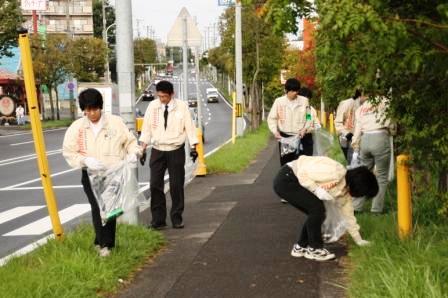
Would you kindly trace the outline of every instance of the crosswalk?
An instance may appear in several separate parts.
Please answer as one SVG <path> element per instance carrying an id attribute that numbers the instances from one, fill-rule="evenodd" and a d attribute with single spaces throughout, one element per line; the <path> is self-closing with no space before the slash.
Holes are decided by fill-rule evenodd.
<path id="1" fill-rule="evenodd" d="M 3 237 L 24 236 L 39 236 L 52 230 L 51 220 L 49 216 L 45 216 L 22 226 L 13 228 L 13 230 L 2 234 Z M 26 215 L 33 215 L 31 214 L 46 207 L 41 205 L 39 206 L 19 206 L 0 212 L 0 228 L 7 223 L 17 221 L 22 217 Z M 62 225 L 91 211 L 90 210 L 90 204 L 74 204 L 59 211 L 59 216 Z M 14 226 L 13 224 L 8 226 Z"/>

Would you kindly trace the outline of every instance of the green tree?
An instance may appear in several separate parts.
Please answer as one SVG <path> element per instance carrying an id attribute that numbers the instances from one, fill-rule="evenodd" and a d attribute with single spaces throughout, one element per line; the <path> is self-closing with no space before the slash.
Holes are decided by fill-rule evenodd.
<path id="1" fill-rule="evenodd" d="M 22 24 L 23 20 L 18 0 L 0 0 L 0 56 L 11 56 L 10 48 L 17 45 L 18 38 L 17 29 Z"/>
<path id="2" fill-rule="evenodd" d="M 94 37 L 99 38 L 103 38 L 103 23 L 102 6 L 103 0 L 93 0 L 93 15 L 94 33 Z M 113 6 L 111 6 L 108 0 L 104 0 L 106 16 L 106 28 L 115 23 L 115 10 Z M 108 45 L 115 45 L 116 35 L 115 27 L 111 27 L 108 31 Z"/>
<path id="3" fill-rule="evenodd" d="M 78 81 L 89 82 L 93 82 L 98 81 L 99 77 L 103 76 L 105 69 L 105 65 L 106 49 L 103 40 L 93 37 L 86 37 L 72 40 L 69 51 L 70 59 L 71 60 L 69 71 L 76 77 Z"/>
<path id="4" fill-rule="evenodd" d="M 39 36 L 31 36 L 33 66 L 36 79 L 39 83 L 47 86 L 49 93 L 51 112 L 51 119 L 55 121 L 55 118 L 60 119 L 59 112 L 59 108 L 57 90 L 57 86 L 65 81 L 70 68 L 69 55 L 70 39 L 68 39 L 66 35 L 56 35 L 52 34 L 47 36 L 45 43 L 41 40 Z M 55 105 L 53 99 L 52 90 L 55 90 L 56 94 L 56 118 L 55 115 Z"/>
<path id="5" fill-rule="evenodd" d="M 134 40 L 134 64 L 144 64 L 155 63 L 157 60 L 157 49 L 155 41 L 151 39 L 147 38 L 143 38 Z M 135 65 L 135 73 L 136 77 L 142 74 L 145 70 L 147 66 L 141 65 Z"/>
<path id="6" fill-rule="evenodd" d="M 242 21 L 243 76 L 243 80 L 247 88 L 245 104 L 247 112 L 251 115 L 251 128 L 257 128 L 261 122 L 261 91 L 262 83 L 266 84 L 279 76 L 282 62 L 282 56 L 286 45 L 282 35 L 274 33 L 273 27 L 262 19 L 258 17 L 257 12 L 258 5 L 248 3 L 243 6 Z M 221 43 L 220 47 L 209 51 L 209 61 L 219 69 L 229 75 L 233 75 L 235 71 L 235 64 L 234 60 L 235 46 L 234 36 L 235 28 L 235 16 L 233 8 L 228 8 L 221 17 L 220 23 Z"/>

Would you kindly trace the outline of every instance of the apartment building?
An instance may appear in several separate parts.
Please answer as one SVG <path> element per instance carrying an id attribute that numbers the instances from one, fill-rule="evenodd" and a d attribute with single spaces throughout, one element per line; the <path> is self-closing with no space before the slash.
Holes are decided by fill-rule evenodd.
<path id="1" fill-rule="evenodd" d="M 38 19 L 38 23 L 40 30 L 44 30 L 47 34 L 58 33 L 66 33 L 68 32 L 75 37 L 89 36 L 93 36 L 93 9 L 92 0 L 47 0 L 47 11 L 37 11 Z M 24 26 L 31 31 L 33 27 L 32 24 L 32 11 L 22 10 L 23 15 L 26 20 Z"/>

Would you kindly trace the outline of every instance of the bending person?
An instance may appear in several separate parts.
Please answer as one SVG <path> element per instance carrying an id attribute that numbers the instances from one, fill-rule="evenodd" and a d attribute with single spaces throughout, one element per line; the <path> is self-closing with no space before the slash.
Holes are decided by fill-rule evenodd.
<path id="1" fill-rule="evenodd" d="M 374 197 L 378 191 L 378 186 L 375 176 L 365 167 L 360 167 L 348 170 L 341 164 L 327 157 L 319 156 L 300 156 L 299 158 L 283 166 L 274 180 L 274 191 L 282 198 L 286 200 L 292 205 L 306 214 L 307 218 L 304 224 L 298 241 L 293 247 L 291 255 L 295 257 L 303 257 L 319 261 L 331 260 L 336 256 L 324 248 L 321 227 L 325 219 L 325 208 L 323 200 L 334 200 L 346 225 L 347 230 L 357 245 L 368 245 L 368 241 L 362 239 L 352 205 L 352 196 L 357 197 L 361 196 Z"/>

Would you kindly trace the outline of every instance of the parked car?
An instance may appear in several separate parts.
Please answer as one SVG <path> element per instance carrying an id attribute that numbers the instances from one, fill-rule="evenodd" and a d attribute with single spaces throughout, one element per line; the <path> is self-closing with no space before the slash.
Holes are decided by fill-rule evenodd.
<path id="1" fill-rule="evenodd" d="M 206 90 L 207 102 L 210 103 L 216 103 L 220 102 L 218 100 L 219 96 L 218 91 L 216 88 L 207 88 Z"/>

